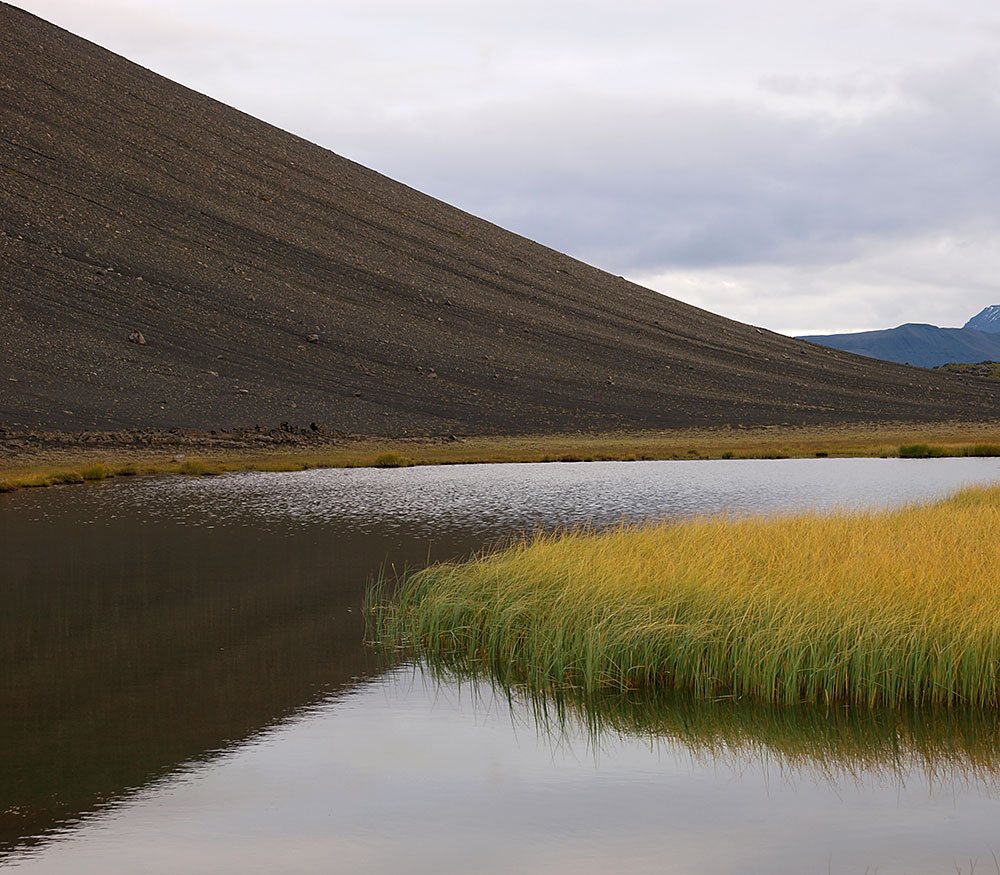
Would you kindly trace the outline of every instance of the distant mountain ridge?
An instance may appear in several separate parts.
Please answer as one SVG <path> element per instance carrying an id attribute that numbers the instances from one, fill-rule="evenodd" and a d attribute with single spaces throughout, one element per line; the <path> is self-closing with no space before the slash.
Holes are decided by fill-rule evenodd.
<path id="1" fill-rule="evenodd" d="M 1000 333 L 1000 305 L 995 304 L 986 307 L 979 313 L 966 322 L 963 329 L 974 329 L 989 333 Z"/>
<path id="2" fill-rule="evenodd" d="M 930 368 L 950 363 L 972 363 L 990 360 L 1000 360 L 1000 305 L 990 305 L 966 322 L 962 328 L 944 328 L 924 323 L 906 323 L 895 328 L 842 334 L 799 336 L 800 339 L 839 350 L 883 360 Z"/>

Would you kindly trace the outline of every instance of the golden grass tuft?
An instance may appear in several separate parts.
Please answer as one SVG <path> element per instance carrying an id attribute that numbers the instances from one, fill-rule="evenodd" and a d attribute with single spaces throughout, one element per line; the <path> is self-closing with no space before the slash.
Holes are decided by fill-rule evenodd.
<path id="1" fill-rule="evenodd" d="M 182 474 L 193 476 L 215 476 L 223 473 L 222 468 L 207 464 L 203 461 L 199 459 L 187 459 L 181 463 L 178 470 Z"/>
<path id="2" fill-rule="evenodd" d="M 102 464 L 95 464 L 83 469 L 80 473 L 84 481 L 100 481 L 113 476 L 112 471 L 106 466 Z"/>
<path id="3" fill-rule="evenodd" d="M 943 448 L 922 443 L 916 444 L 904 444 L 899 447 L 898 452 L 899 458 L 933 458 L 943 456 L 947 454 Z"/>
<path id="4" fill-rule="evenodd" d="M 815 513 L 751 518 L 716 517 L 620 528 L 604 533 L 578 531 L 542 536 L 466 563 L 437 565 L 405 578 L 392 598 L 370 593 L 378 637 L 388 647 L 408 647 L 433 663 L 482 671 L 503 682 L 541 691 L 570 686 L 592 696 L 608 690 L 651 689 L 682 690 L 704 697 L 725 693 L 777 704 L 806 701 L 877 705 L 994 705 L 1000 695 L 1000 486 L 965 490 L 938 503 L 888 511 Z"/>
<path id="5" fill-rule="evenodd" d="M 409 467 L 413 465 L 413 461 L 407 457 L 394 452 L 385 452 L 378 455 L 372 463 L 372 467 L 379 468 L 390 468 Z"/>
<path id="6" fill-rule="evenodd" d="M 51 479 L 53 484 L 76 484 L 84 482 L 85 478 L 82 473 L 74 471 L 63 471 L 52 474 Z"/>

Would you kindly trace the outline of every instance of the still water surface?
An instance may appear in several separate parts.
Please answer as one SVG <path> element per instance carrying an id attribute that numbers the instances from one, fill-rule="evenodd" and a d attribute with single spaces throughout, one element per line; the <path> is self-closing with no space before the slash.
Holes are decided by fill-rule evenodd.
<path id="1" fill-rule="evenodd" d="M 924 872 L 991 871 L 1000 848 L 1000 731 L 980 715 L 880 715 L 761 709 L 733 703 L 625 702 L 599 718 L 571 712 L 539 721 L 537 709 L 502 692 L 431 681 L 411 666 L 383 667 L 364 646 L 360 606 L 366 581 L 382 567 L 404 568 L 467 554 L 533 529 L 730 511 L 736 513 L 842 505 L 878 506 L 934 497 L 965 483 L 1000 479 L 1000 462 L 988 459 L 820 460 L 502 465 L 152 479 L 0 495 L 0 866 L 26 872 L 752 872 Z"/>

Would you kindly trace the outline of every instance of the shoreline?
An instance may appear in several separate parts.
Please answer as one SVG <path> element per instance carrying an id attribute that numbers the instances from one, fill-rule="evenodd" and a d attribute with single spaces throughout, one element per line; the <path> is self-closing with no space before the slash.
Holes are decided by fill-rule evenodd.
<path id="1" fill-rule="evenodd" d="M 613 432 L 601 434 L 497 435 L 389 438 L 297 429 L 247 429 L 210 432 L 133 430 L 117 432 L 17 432 L 0 428 L 0 492 L 113 478 L 117 476 L 164 474 L 209 475 L 243 471 L 295 471 L 313 468 L 358 467 L 400 467 L 414 465 L 530 462 L 812 458 L 817 457 L 900 457 L 900 448 L 916 448 L 915 456 L 1000 455 L 1000 420 L 994 422 L 890 423 L 851 423 L 835 426 L 766 426 L 746 428 L 693 428 L 651 432 Z"/>

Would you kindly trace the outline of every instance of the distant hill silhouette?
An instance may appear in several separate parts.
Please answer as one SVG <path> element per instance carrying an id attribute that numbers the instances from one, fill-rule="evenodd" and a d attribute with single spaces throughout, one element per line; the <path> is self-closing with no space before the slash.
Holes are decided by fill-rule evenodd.
<path id="1" fill-rule="evenodd" d="M 841 334 L 802 336 L 801 339 L 833 348 L 879 359 L 930 368 L 953 362 L 966 363 L 1000 359 L 1000 305 L 991 305 L 969 320 L 963 328 L 941 328 L 929 324 L 907 323 L 891 329 Z"/>
<path id="2" fill-rule="evenodd" d="M 841 353 L 732 321 L 652 292 L 490 224 L 148 71 L 17 8 L 2 3 L 0 14 L 0 425 L 17 429 L 202 428 L 317 424 L 367 434 L 518 433 L 714 425 L 993 418 L 1000 400 L 994 390 L 954 375 L 932 374 Z"/>

